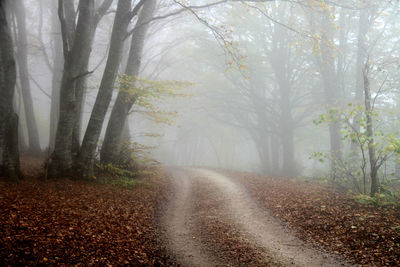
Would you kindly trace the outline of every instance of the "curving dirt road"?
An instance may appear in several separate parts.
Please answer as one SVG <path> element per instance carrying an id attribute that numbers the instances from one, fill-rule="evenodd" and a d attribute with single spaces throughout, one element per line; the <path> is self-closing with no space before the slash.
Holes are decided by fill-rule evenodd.
<path id="1" fill-rule="evenodd" d="M 308 246 L 293 235 L 265 210 L 260 209 L 247 193 L 243 186 L 234 182 L 228 177 L 211 170 L 194 168 L 170 168 L 169 171 L 174 188 L 174 195 L 170 202 L 163 221 L 163 227 L 165 231 L 165 241 L 170 253 L 174 255 L 180 264 L 184 266 L 224 266 L 251 265 L 256 266 L 260 265 L 279 266 L 345 266 L 349 264 L 332 256 L 316 250 Z M 223 233 L 217 233 L 205 230 L 207 225 L 220 224 L 225 227 Z M 225 235 L 230 240 L 223 240 Z M 231 249 L 232 245 L 237 250 Z M 223 245 L 229 242 L 229 246 Z"/>

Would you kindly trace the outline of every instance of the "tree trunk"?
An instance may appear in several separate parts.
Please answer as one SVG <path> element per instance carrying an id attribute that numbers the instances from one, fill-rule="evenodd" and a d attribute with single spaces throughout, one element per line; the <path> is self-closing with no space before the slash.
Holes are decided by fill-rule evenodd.
<path id="1" fill-rule="evenodd" d="M 101 162 L 106 164 L 114 162 L 120 153 L 121 138 L 123 129 L 130 110 L 136 100 L 136 98 L 127 92 L 121 90 L 118 94 L 116 101 L 114 105 L 106 131 L 105 137 L 101 153 Z M 126 75 L 136 77 L 139 73 L 144 43 L 149 23 L 143 24 L 151 19 L 156 6 L 156 0 L 147 0 L 144 5 L 137 22 L 133 33 L 127 66 L 125 72 Z"/>
<path id="2" fill-rule="evenodd" d="M 276 134 L 272 134 L 269 139 L 270 139 L 270 144 L 271 150 L 270 148 L 271 157 L 271 161 L 272 165 L 270 169 L 269 174 L 277 175 L 281 174 L 281 154 L 280 147 L 279 138 Z"/>
<path id="3" fill-rule="evenodd" d="M 0 127 L 0 154 L 1 174 L 17 182 L 21 177 L 19 162 L 18 145 L 18 118 L 13 109 L 13 99 L 15 90 L 16 76 L 16 67 L 14 57 L 14 53 L 13 44 L 6 17 L 5 6 L 6 1 L 2 0 L 0 2 Z"/>
<path id="4" fill-rule="evenodd" d="M 29 145 L 29 149 L 28 152 L 35 154 L 41 153 L 41 150 L 39 136 L 36 120 L 34 113 L 33 102 L 32 98 L 29 78 L 28 61 L 27 41 L 25 9 L 24 4 L 22 0 L 13 0 L 13 6 L 14 12 L 16 16 L 18 28 L 17 26 L 17 30 L 18 34 L 17 49 L 17 61 L 19 73 L 19 80 L 20 80 L 24 105 L 25 116 L 27 125 Z"/>
<path id="5" fill-rule="evenodd" d="M 355 69 L 356 73 L 355 78 L 356 78 L 355 91 L 355 103 L 361 103 L 363 98 L 364 90 L 364 83 L 363 70 L 367 56 L 366 37 L 368 31 L 370 27 L 370 21 L 368 18 L 368 9 L 365 7 L 360 10 L 359 27 L 358 32 L 357 49 L 356 64 Z M 360 128 L 359 121 L 359 115 L 354 120 L 353 128 L 358 132 Z M 355 154 L 358 150 L 358 145 L 356 142 L 352 142 L 351 149 Z"/>
<path id="6" fill-rule="evenodd" d="M 64 55 L 65 60 L 64 65 L 64 69 L 60 91 L 60 111 L 55 143 L 55 148 L 52 154 L 49 169 L 49 173 L 50 177 L 60 177 L 70 173 L 72 166 L 72 147 L 73 129 L 79 119 L 78 106 L 81 102 L 80 98 L 80 92 L 77 86 L 80 79 L 86 79 L 88 62 L 90 56 L 95 30 L 95 19 L 94 0 L 81 0 L 79 3 L 79 17 L 75 31 L 69 31 L 66 23 L 64 5 L 63 1 L 59 1 L 60 5 L 59 10 L 60 21 L 62 22 Z"/>
<path id="7" fill-rule="evenodd" d="M 3 174 L 7 177 L 12 181 L 19 181 L 22 177 L 20 170 L 19 146 L 18 139 L 18 117 L 15 112 L 11 112 L 7 117 L 4 127 L 4 145 L 3 160 L 4 158 L 3 165 Z"/>
<path id="8" fill-rule="evenodd" d="M 289 82 L 290 78 L 290 66 L 289 66 L 283 62 L 290 62 L 288 50 L 291 47 L 285 47 L 289 40 L 283 39 L 273 41 L 276 42 L 273 52 L 272 50 L 270 55 L 271 62 L 279 88 L 279 102 L 280 116 L 278 121 L 280 142 L 282 149 L 282 166 L 281 175 L 293 177 L 297 175 L 294 152 L 294 125 L 292 113 L 291 94 L 291 86 Z M 278 36 L 274 38 L 282 38 L 282 33 L 278 31 Z"/>
<path id="9" fill-rule="evenodd" d="M 111 37 L 109 53 L 99 90 L 91 115 L 83 141 L 81 151 L 79 157 L 79 167 L 82 175 L 86 177 L 92 176 L 92 174 L 85 171 L 93 169 L 89 166 L 94 160 L 95 154 L 104 120 L 111 100 L 114 86 L 121 60 L 125 36 L 127 35 L 127 29 L 129 22 L 129 15 L 131 8 L 131 0 L 119 0 Z"/>
<path id="10" fill-rule="evenodd" d="M 24 125 L 22 125 L 21 120 L 22 119 L 18 119 L 19 123 L 18 124 L 18 138 L 19 152 L 27 152 L 29 148 L 28 144 L 25 137 L 24 130 Z M 21 113 L 22 115 L 23 104 L 21 88 L 20 89 L 17 85 L 16 90 L 17 95 L 14 96 L 14 109 L 19 118 Z M 18 101 L 17 99 L 18 96 Z"/>
<path id="11" fill-rule="evenodd" d="M 294 134 L 292 126 L 288 123 L 283 123 L 281 140 L 282 142 L 282 154 L 283 158 L 282 167 L 282 175 L 290 177 L 294 177 L 298 175 L 296 167 L 295 159 L 294 154 Z"/>
<path id="12" fill-rule="evenodd" d="M 289 83 L 288 83 L 288 77 L 284 82 L 280 82 L 280 107 L 281 111 L 280 118 L 280 136 L 282 148 L 282 175 L 292 177 L 298 176 L 295 160 L 294 141 L 294 123 L 292 115 L 292 109 L 290 93 L 291 91 Z"/>
<path id="13" fill-rule="evenodd" d="M 261 166 L 261 170 L 263 174 L 271 174 L 271 171 L 275 170 L 275 169 L 280 167 L 278 166 L 271 166 L 271 159 L 269 153 L 270 149 L 268 136 L 266 136 L 256 143 L 258 153 L 260 160 Z M 273 155 L 274 158 L 277 155 Z"/>
<path id="14" fill-rule="evenodd" d="M 366 130 L 366 134 L 368 138 L 368 148 L 370 165 L 371 187 L 371 191 L 370 193 L 373 198 L 379 189 L 378 171 L 378 167 L 374 142 L 373 122 L 371 112 L 373 111 L 371 103 L 370 81 L 368 75 L 369 71 L 369 67 L 368 62 L 364 69 L 363 75 L 364 85 L 365 110 L 366 121 L 367 123 Z"/>
<path id="15" fill-rule="evenodd" d="M 62 43 L 59 20 L 57 14 L 57 8 L 54 0 L 51 7 L 52 15 L 52 22 L 53 44 L 54 44 L 53 51 L 53 67 L 52 86 L 51 103 L 50 120 L 49 151 L 53 152 L 55 144 L 55 138 L 56 134 L 59 115 L 60 89 L 61 84 L 64 61 L 62 50 Z"/>
<path id="16" fill-rule="evenodd" d="M 84 97 L 86 89 L 86 79 L 87 78 L 83 77 L 77 81 L 76 86 L 76 100 L 75 104 L 74 117 L 75 117 L 72 135 L 72 156 L 75 161 L 79 156 L 81 144 L 81 134 L 83 115 L 84 101 Z M 81 67 L 81 73 L 88 72 L 89 56 L 86 62 Z"/>
<path id="17" fill-rule="evenodd" d="M 321 72 L 323 81 L 326 100 L 326 103 L 329 109 L 336 108 L 339 102 L 340 90 L 337 81 L 337 75 L 334 64 L 335 62 L 334 53 L 331 47 L 333 43 L 332 37 L 333 33 L 332 23 L 330 21 L 330 13 L 327 11 L 323 11 L 322 20 L 322 27 L 323 27 L 320 44 L 321 52 L 321 58 L 317 59 L 318 64 Z M 341 127 L 339 122 L 333 122 L 329 125 L 330 145 L 332 159 L 331 162 L 331 176 L 334 181 L 337 177 L 338 166 L 337 162 L 342 160 L 340 128 Z"/>

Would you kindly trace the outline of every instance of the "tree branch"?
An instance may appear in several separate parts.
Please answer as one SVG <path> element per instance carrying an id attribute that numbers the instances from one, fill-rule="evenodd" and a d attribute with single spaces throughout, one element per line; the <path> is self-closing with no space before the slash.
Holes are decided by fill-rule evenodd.
<path id="1" fill-rule="evenodd" d="M 54 70 L 54 67 L 50 61 L 50 58 L 48 54 L 44 43 L 42 34 L 43 22 L 43 8 L 42 1 L 39 0 L 40 12 L 39 16 L 38 33 L 38 38 L 41 48 L 45 61 L 46 65 L 51 72 L 55 71 Z"/>
<path id="2" fill-rule="evenodd" d="M 51 95 L 44 90 L 40 85 L 33 77 L 32 75 L 29 75 L 30 78 L 40 91 L 45 95 L 51 100 Z"/>
<path id="3" fill-rule="evenodd" d="M 102 18 L 107 12 L 111 5 L 113 1 L 114 0 L 104 0 L 98 9 L 97 9 L 94 21 L 95 21 L 95 25 L 98 25 L 99 22 Z"/>
<path id="4" fill-rule="evenodd" d="M 63 48 L 64 58 L 67 58 L 69 51 L 70 47 L 68 34 L 67 23 L 65 19 L 64 13 L 64 9 L 63 0 L 58 0 L 58 14 L 60 22 L 61 28 L 62 40 L 63 44 Z"/>
<path id="5" fill-rule="evenodd" d="M 129 20 L 131 20 L 136 16 L 140 9 L 142 7 L 146 0 L 140 0 L 140 2 L 136 4 L 136 5 L 133 10 L 129 13 Z"/>
<path id="6" fill-rule="evenodd" d="M 88 75 L 92 74 L 94 71 L 87 71 L 83 73 L 72 78 L 73 81 Z"/>

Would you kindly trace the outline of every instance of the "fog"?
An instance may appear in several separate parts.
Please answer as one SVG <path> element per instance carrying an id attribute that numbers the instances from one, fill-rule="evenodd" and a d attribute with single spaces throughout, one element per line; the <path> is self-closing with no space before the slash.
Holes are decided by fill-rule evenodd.
<path id="1" fill-rule="evenodd" d="M 400 15 L 400 1 L 388 0 L 0 0 L 0 266 L 38 265 L 233 266 L 400 266 Z"/>
<path id="2" fill-rule="evenodd" d="M 339 176 L 345 173 L 360 177 L 359 164 L 369 159 L 367 144 L 361 139 L 370 137 L 363 116 L 371 112 L 378 159 L 382 157 L 381 177 L 398 178 L 396 149 L 392 148 L 398 140 L 399 62 L 399 1 L 217 1 L 179 1 L 160 0 L 142 28 L 146 28 L 139 69 L 135 86 L 143 90 L 135 95 L 135 104 L 130 108 L 127 122 L 129 133 L 125 132 L 137 156 L 151 158 L 166 165 L 193 166 L 206 166 L 263 173 L 278 176 Z M 54 81 L 55 73 L 63 73 L 63 64 L 56 65 L 56 55 L 61 52 L 61 29 L 57 13 L 57 1 L 43 0 L 25 0 L 29 80 L 41 149 L 51 156 L 55 137 L 51 133 L 51 103 L 59 90 L 61 77 Z M 118 1 L 113 1 L 97 25 L 85 77 L 79 141 L 83 141 L 110 54 L 111 36 Z M 127 64 L 132 36 L 139 35 L 134 28 L 143 11 L 139 10 L 128 25 L 111 100 L 101 128 L 95 160 L 99 157 L 110 115 L 116 100 Z M 20 88 L 16 90 L 15 106 L 20 118 L 21 150 L 29 149 L 29 132 Z M 18 42 L 18 25 L 15 14 L 10 11 L 9 20 L 14 40 Z M 369 80 L 372 109 L 366 108 L 365 85 L 365 80 Z M 75 19 L 71 23 L 78 23 L 80 12 L 75 10 Z M 95 1 L 96 8 L 101 7 L 102 1 Z M 78 1 L 69 1 L 74 4 L 78 10 Z M 133 1 L 132 9 L 140 1 Z"/>

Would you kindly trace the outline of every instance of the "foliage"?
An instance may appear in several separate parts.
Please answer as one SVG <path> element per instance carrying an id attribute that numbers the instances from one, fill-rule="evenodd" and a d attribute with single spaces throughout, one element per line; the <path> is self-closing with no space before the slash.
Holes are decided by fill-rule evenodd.
<path id="1" fill-rule="evenodd" d="M 354 196 L 354 199 L 359 203 L 365 205 L 370 205 L 378 207 L 379 206 L 391 206 L 400 208 L 400 199 L 399 195 L 392 192 L 388 192 L 392 194 L 388 194 L 390 195 L 384 194 L 377 194 L 373 197 L 367 195 L 361 194 Z"/>
<path id="2" fill-rule="evenodd" d="M 335 161 L 339 167 L 339 171 L 341 175 L 342 181 L 350 180 L 352 185 L 361 193 L 367 193 L 366 184 L 370 183 L 369 176 L 369 167 L 370 161 L 368 151 L 369 144 L 372 143 L 377 155 L 376 163 L 374 163 L 378 170 L 385 162 L 394 157 L 399 160 L 400 152 L 400 139 L 394 134 L 387 130 L 379 129 L 375 129 L 372 137 L 369 137 L 367 131 L 367 123 L 366 114 L 370 115 L 373 119 L 375 125 L 379 125 L 381 113 L 374 111 L 367 111 L 360 105 L 356 105 L 349 103 L 346 109 L 340 110 L 336 108 L 330 109 L 328 113 L 320 115 L 318 119 L 313 121 L 315 125 L 335 123 L 340 123 L 342 139 L 344 141 L 353 148 L 356 146 L 357 150 L 351 150 L 346 151 L 343 159 L 334 158 L 331 154 L 318 151 L 313 153 L 310 157 L 322 162 L 326 160 Z"/>
<path id="3" fill-rule="evenodd" d="M 148 175 L 157 175 L 156 169 L 151 167 L 158 165 L 158 162 L 151 158 L 149 154 L 153 147 L 145 146 L 135 142 L 126 141 L 122 144 L 120 155 L 116 163 L 104 164 L 97 164 L 100 181 L 116 185 L 121 185 L 124 187 L 131 188 L 136 185 L 142 183 L 138 179 Z"/>
<path id="4" fill-rule="evenodd" d="M 138 167 L 143 166 L 158 165 L 157 161 L 151 158 L 150 153 L 154 147 L 141 144 L 137 142 L 132 142 L 128 140 L 125 140 L 121 148 L 120 153 L 119 160 L 118 164 L 127 168 L 136 170 Z M 155 138 L 159 136 L 154 134 L 155 135 L 146 135 L 146 136 Z"/>
<path id="5" fill-rule="evenodd" d="M 127 189 L 132 189 L 139 185 L 146 184 L 146 183 L 141 180 L 125 176 L 114 176 L 110 177 L 102 177 L 100 180 L 101 182 L 106 183 L 111 185 L 120 186 Z"/>
<path id="6" fill-rule="evenodd" d="M 194 84 L 184 81 L 157 81 L 144 79 L 123 74 L 119 77 L 118 82 L 120 90 L 125 92 L 132 97 L 130 101 L 135 101 L 136 106 L 137 108 L 130 112 L 139 112 L 146 115 L 148 119 L 152 120 L 157 123 L 164 123 L 169 125 L 173 125 L 173 118 L 177 117 L 177 112 L 163 110 L 157 102 L 163 98 L 170 97 L 176 98 L 177 97 L 191 97 L 191 94 L 186 93 L 183 91 Z"/>
<path id="7" fill-rule="evenodd" d="M 178 116 L 178 112 L 169 110 L 168 105 L 164 105 L 164 101 L 177 98 L 190 98 L 192 95 L 188 93 L 188 88 L 194 84 L 184 81 L 166 80 L 162 81 L 145 79 L 124 74 L 119 77 L 117 84 L 120 91 L 126 93 L 126 100 L 135 104 L 134 108 L 129 112 L 132 114 L 141 115 L 137 117 L 146 119 L 157 124 L 165 124 L 170 126 L 174 124 L 175 120 Z M 152 146 L 144 145 L 140 139 L 138 140 L 134 137 L 129 136 L 129 139 L 124 140 L 119 150 L 119 154 L 113 166 L 102 166 L 108 169 L 112 173 L 119 176 L 120 169 L 125 169 L 130 171 L 128 176 L 137 177 L 149 166 L 157 165 L 159 163 L 150 157 L 150 152 L 155 148 Z M 138 136 L 152 138 L 158 138 L 164 136 L 156 132 L 141 132 Z"/>

